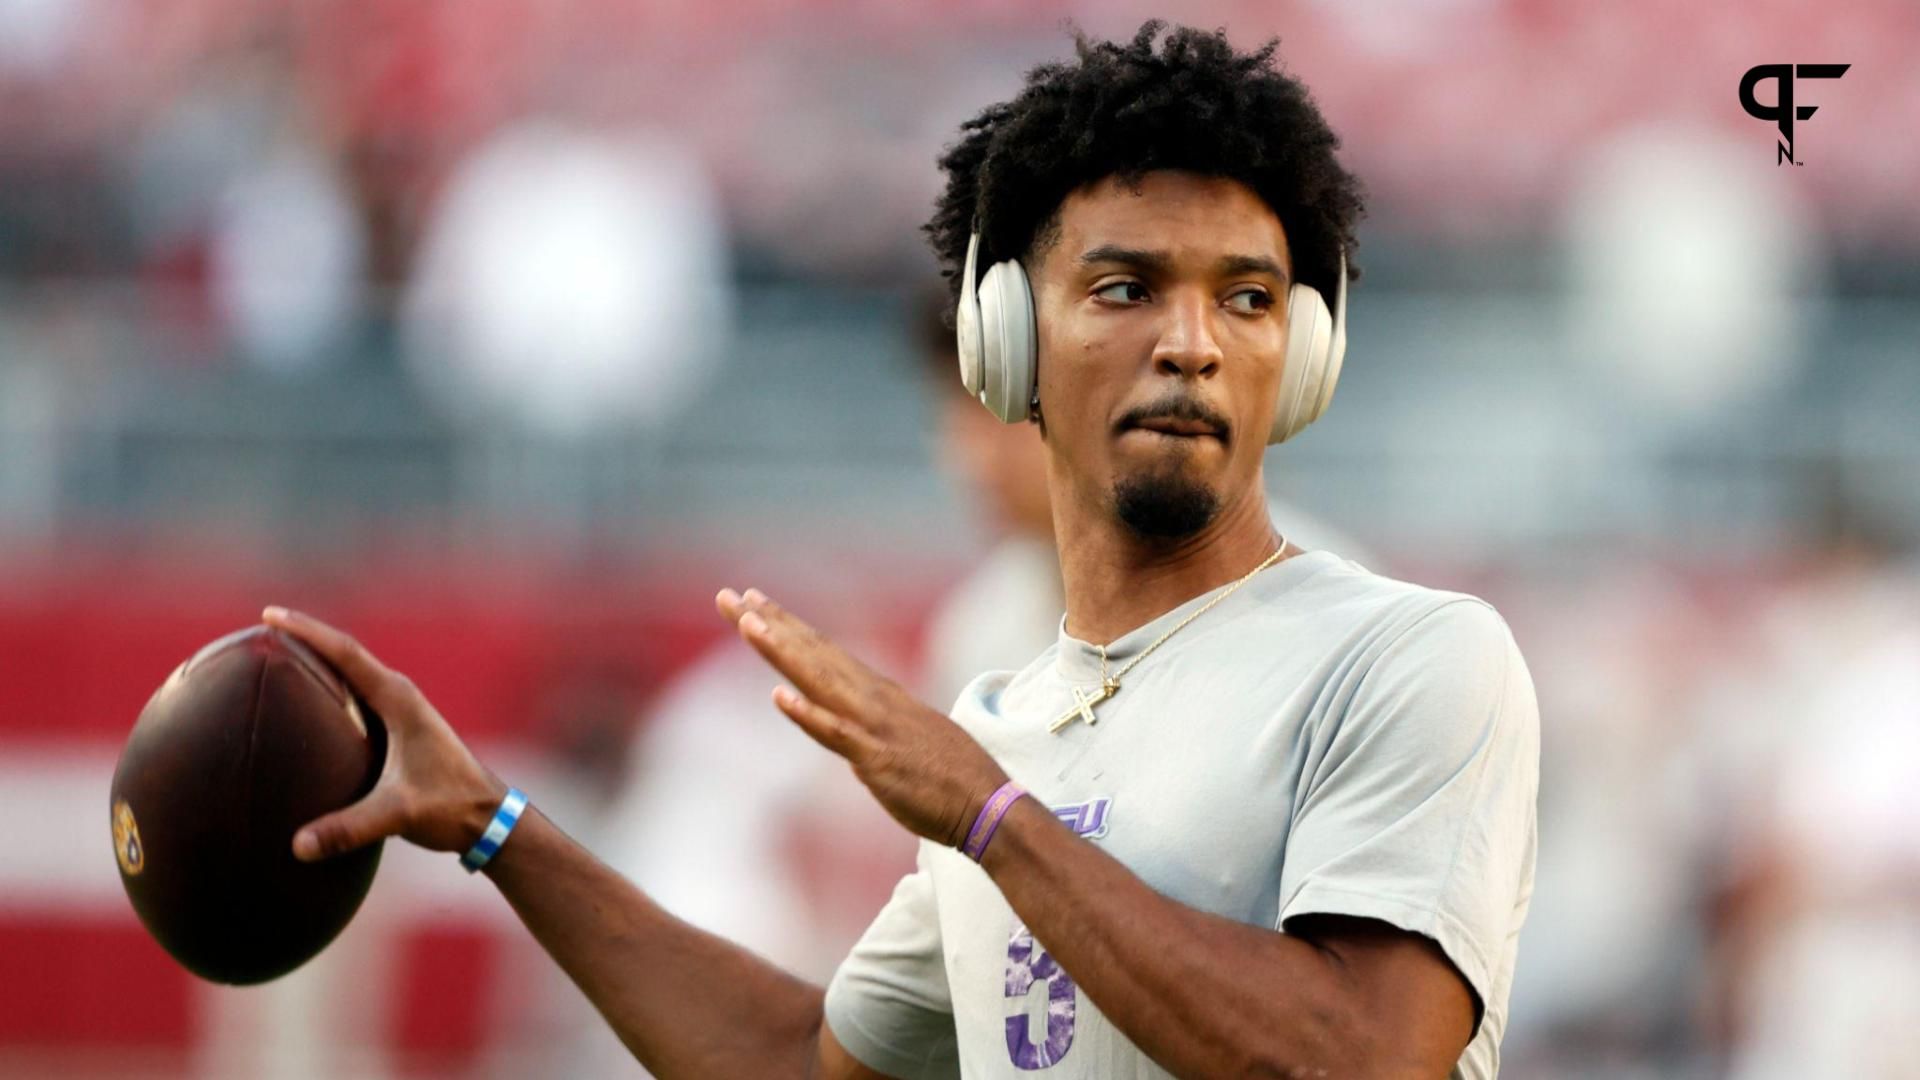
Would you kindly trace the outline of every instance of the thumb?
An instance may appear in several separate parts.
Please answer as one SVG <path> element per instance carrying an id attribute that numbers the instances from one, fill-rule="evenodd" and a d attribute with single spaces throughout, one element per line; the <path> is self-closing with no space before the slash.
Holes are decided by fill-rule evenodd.
<path id="1" fill-rule="evenodd" d="M 293 853 L 300 861 L 309 862 L 346 853 L 400 832 L 403 826 L 403 801 L 392 787 L 381 786 L 357 803 L 314 820 L 298 830 L 293 839 Z"/>

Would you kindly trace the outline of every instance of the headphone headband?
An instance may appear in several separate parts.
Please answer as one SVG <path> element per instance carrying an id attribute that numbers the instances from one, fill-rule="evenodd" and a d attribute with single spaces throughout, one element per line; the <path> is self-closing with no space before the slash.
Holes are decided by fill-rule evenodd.
<path id="1" fill-rule="evenodd" d="M 981 333 L 976 276 L 977 256 L 981 235 L 975 230 L 970 237 L 964 264 L 959 303 L 955 320 L 959 367 L 962 381 L 968 393 L 977 397 L 981 394 L 983 378 L 981 348 Z"/>

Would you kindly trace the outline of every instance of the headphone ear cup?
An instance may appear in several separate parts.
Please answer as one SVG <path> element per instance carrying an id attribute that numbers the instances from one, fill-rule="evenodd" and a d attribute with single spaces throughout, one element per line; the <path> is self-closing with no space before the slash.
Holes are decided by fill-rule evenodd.
<path id="1" fill-rule="evenodd" d="M 1343 295 L 1337 300 L 1332 329 L 1326 356 L 1323 362 L 1318 395 L 1305 422 L 1310 423 L 1318 420 L 1330 404 L 1342 370 L 1346 348 L 1346 332 L 1344 316 L 1344 288 Z M 1344 274 L 1344 261 L 1341 268 Z"/>
<path id="2" fill-rule="evenodd" d="M 1334 321 L 1318 291 L 1304 284 L 1294 284 L 1289 291 L 1288 304 L 1289 329 L 1283 371 L 1274 417 L 1268 440 L 1269 445 L 1281 443 L 1299 433 L 1322 412 L 1331 395 L 1332 381 L 1327 378 L 1333 351 Z"/>
<path id="3" fill-rule="evenodd" d="M 994 264 L 987 272 L 979 287 L 979 332 L 982 381 L 980 396 L 985 407 L 1005 423 L 1015 423 L 1027 420 L 1035 391 L 1037 341 L 1030 283 L 1017 259 Z"/>
<path id="4" fill-rule="evenodd" d="M 1330 404 L 1342 370 L 1347 343 L 1346 314 L 1348 285 L 1347 262 L 1343 251 L 1338 262 L 1336 292 L 1332 312 L 1332 323 L 1325 354 L 1320 364 L 1318 393 L 1302 402 L 1311 409 L 1301 422 L 1295 432 L 1318 420 Z"/>

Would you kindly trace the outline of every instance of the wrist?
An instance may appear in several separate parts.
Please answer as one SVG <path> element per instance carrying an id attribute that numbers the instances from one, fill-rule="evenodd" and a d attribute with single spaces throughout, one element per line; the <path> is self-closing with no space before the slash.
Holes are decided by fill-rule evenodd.
<path id="1" fill-rule="evenodd" d="M 1022 801 L 1030 801 L 1028 792 L 1020 785 L 1010 780 L 1004 780 L 986 798 L 971 820 L 969 828 L 958 846 L 961 852 L 976 862 L 981 862 L 1000 826 L 1015 804 Z"/>
<path id="2" fill-rule="evenodd" d="M 483 769 L 459 804 L 458 817 L 462 842 L 453 850 L 458 854 L 466 851 L 483 836 L 510 790 L 510 786 L 488 771 Z"/>
<path id="3" fill-rule="evenodd" d="M 500 848 L 476 873 L 500 884 L 502 874 L 510 875 L 528 864 L 529 855 L 525 849 L 540 846 L 541 838 L 535 834 L 541 833 L 545 825 L 536 823 L 536 818 L 546 821 L 530 801 L 521 814 L 517 825 L 512 831 L 510 842 L 504 843 Z"/>
<path id="4" fill-rule="evenodd" d="M 1020 860 L 1032 837 L 1031 831 L 1037 821 L 1052 820 L 1052 814 L 1030 793 L 1013 803 L 1002 818 L 991 842 L 984 851 L 978 861 L 990 876 L 997 876 L 1002 869 Z"/>
<path id="5" fill-rule="evenodd" d="M 480 836 L 460 858 L 461 865 L 471 874 L 490 864 L 499 853 L 529 808 L 528 798 L 525 793 L 516 788 L 510 788 L 494 811 Z"/>

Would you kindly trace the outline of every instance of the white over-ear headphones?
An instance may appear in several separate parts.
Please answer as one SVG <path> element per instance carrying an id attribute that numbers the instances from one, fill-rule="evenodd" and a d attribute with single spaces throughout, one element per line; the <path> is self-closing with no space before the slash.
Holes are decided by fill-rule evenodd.
<path id="1" fill-rule="evenodd" d="M 977 231 L 971 235 L 965 261 L 956 324 L 960 372 L 964 387 L 1004 423 L 1026 421 L 1037 404 L 1037 338 L 1031 287 L 1018 260 L 999 261 L 978 278 L 976 268 L 980 237 Z M 1317 289 L 1295 282 L 1288 293 L 1289 331 L 1278 400 L 1267 442 L 1275 445 L 1293 437 L 1322 415 L 1329 404 L 1342 367 L 1345 349 L 1346 261 L 1342 251 L 1332 313 Z"/>

